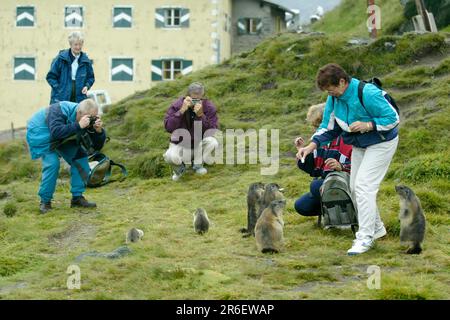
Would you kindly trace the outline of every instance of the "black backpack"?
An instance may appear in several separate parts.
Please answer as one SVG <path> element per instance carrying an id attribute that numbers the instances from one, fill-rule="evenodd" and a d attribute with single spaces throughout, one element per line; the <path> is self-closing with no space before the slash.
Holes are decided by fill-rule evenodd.
<path id="1" fill-rule="evenodd" d="M 358 88 L 358 97 L 361 104 L 369 115 L 371 115 L 370 114 L 365 107 L 363 100 L 363 92 L 364 86 L 368 83 L 375 85 L 375 86 L 381 90 L 385 90 L 382 87 L 382 83 L 380 79 L 375 77 L 371 79 L 366 81 L 362 79 L 359 83 Z M 389 103 L 394 107 L 398 115 L 400 115 L 399 107 L 398 106 L 395 100 L 392 96 L 387 93 L 384 96 Z"/>
<path id="2" fill-rule="evenodd" d="M 352 198 L 349 185 L 350 175 L 346 172 L 333 171 L 327 175 L 320 189 L 321 201 L 321 214 L 318 221 L 319 226 L 326 228 L 344 226 L 350 226 L 353 232 L 356 233 L 356 227 L 358 226 L 357 213 L 357 208 Z"/>

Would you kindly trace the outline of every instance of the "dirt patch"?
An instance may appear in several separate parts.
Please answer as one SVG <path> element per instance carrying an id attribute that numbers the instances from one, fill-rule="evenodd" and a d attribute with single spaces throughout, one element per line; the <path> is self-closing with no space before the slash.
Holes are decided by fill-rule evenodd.
<path id="1" fill-rule="evenodd" d="M 96 228 L 95 226 L 79 222 L 74 222 L 65 230 L 61 232 L 53 234 L 48 237 L 50 244 L 57 247 L 61 249 L 72 249 L 83 246 L 85 244 L 91 239 L 95 237 L 96 232 Z"/>

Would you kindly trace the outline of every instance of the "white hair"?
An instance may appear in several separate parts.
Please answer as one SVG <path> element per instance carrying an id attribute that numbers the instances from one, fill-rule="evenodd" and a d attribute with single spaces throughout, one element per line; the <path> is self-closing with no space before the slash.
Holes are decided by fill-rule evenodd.
<path id="1" fill-rule="evenodd" d="M 79 104 L 77 109 L 82 115 L 91 114 L 92 111 L 98 111 L 99 108 L 97 103 L 92 99 L 86 99 L 82 101 Z"/>
<path id="2" fill-rule="evenodd" d="M 190 84 L 187 91 L 187 95 L 189 96 L 193 93 L 198 93 L 202 95 L 204 94 L 205 90 L 204 86 L 202 83 L 198 82 L 195 82 Z"/>
<path id="3" fill-rule="evenodd" d="M 83 34 L 79 31 L 74 31 L 68 36 L 68 40 L 70 45 L 74 43 L 75 41 L 79 41 L 83 43 L 84 42 L 84 38 Z"/>

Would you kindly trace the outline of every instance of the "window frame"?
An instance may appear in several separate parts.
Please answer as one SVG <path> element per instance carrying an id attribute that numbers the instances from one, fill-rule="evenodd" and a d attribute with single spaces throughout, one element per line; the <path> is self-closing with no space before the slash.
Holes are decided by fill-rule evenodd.
<path id="1" fill-rule="evenodd" d="M 18 82 L 24 81 L 28 82 L 33 81 L 37 81 L 37 60 L 36 56 L 26 55 L 14 55 L 12 58 L 12 80 L 15 81 L 20 81 Z M 34 78 L 32 79 L 16 79 L 15 76 L 16 75 L 15 70 L 16 67 L 15 66 L 16 59 L 34 59 Z"/>
<path id="2" fill-rule="evenodd" d="M 85 14 L 85 7 L 82 5 L 64 5 L 63 12 L 63 25 L 65 29 L 83 29 L 86 27 Z M 82 25 L 80 26 L 66 26 L 66 9 L 69 8 L 81 8 L 82 14 Z"/>
<path id="3" fill-rule="evenodd" d="M 183 60 L 185 59 L 178 58 L 175 58 L 171 59 L 161 59 L 162 63 L 162 69 L 161 67 L 162 75 L 162 81 L 172 81 L 176 79 L 176 75 L 180 74 L 182 74 L 183 68 Z M 170 72 L 170 78 L 165 78 L 165 74 L 166 70 Z M 168 62 L 170 62 L 170 69 L 166 69 L 164 64 Z M 180 62 L 180 68 L 178 69 L 175 68 L 175 62 Z M 178 70 L 179 72 L 176 74 L 174 73 Z"/>
<path id="4" fill-rule="evenodd" d="M 109 72 L 109 82 L 112 83 L 134 83 L 135 81 L 135 72 L 136 68 L 135 63 L 135 58 L 128 56 L 112 56 L 110 57 Z M 131 59 L 132 61 L 132 80 L 113 80 L 112 77 L 112 63 L 114 59 Z"/>
<path id="5" fill-rule="evenodd" d="M 37 21 L 36 16 L 36 6 L 34 5 L 16 5 L 15 16 L 15 27 L 18 28 L 36 28 Z M 17 23 L 18 23 L 17 18 L 17 9 L 20 8 L 25 8 L 27 7 L 32 7 L 33 9 L 33 16 L 34 20 L 33 22 L 33 26 L 18 26 Z"/>
<path id="6" fill-rule="evenodd" d="M 126 5 L 114 5 L 112 9 L 112 19 L 111 17 L 112 27 L 114 29 L 125 29 L 125 30 L 134 28 L 134 6 Z M 129 27 L 115 27 L 114 24 L 114 10 L 117 8 L 131 9 L 131 26 Z"/>

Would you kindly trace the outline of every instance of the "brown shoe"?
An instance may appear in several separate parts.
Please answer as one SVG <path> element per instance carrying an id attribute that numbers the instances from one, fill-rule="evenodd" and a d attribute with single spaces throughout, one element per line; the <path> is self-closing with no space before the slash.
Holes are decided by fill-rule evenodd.
<path id="1" fill-rule="evenodd" d="M 41 214 L 45 214 L 52 209 L 51 202 L 41 202 L 39 206 L 39 210 Z"/>
<path id="2" fill-rule="evenodd" d="M 88 208 L 94 208 L 96 207 L 96 203 L 93 202 L 89 202 L 82 196 L 76 198 L 72 198 L 71 203 L 71 208 L 77 207 Z"/>

